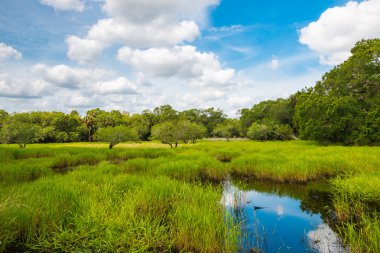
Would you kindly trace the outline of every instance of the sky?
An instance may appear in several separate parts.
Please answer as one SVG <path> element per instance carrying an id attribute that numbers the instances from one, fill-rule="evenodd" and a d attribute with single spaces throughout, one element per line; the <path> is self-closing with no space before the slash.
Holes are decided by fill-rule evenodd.
<path id="1" fill-rule="evenodd" d="M 135 113 L 169 103 L 177 110 L 214 107 L 223 109 L 228 116 L 235 116 L 238 110 L 268 99 L 285 98 L 300 89 L 313 86 L 325 72 L 347 59 L 350 55 L 350 50 L 358 40 L 380 37 L 380 0 L 355 1 L 333 0 L 179 0 L 1 0 L 0 7 L 0 108 L 10 112 L 33 111 L 58 111 L 69 112 L 74 109 L 84 114 L 88 109 L 118 110 Z"/>

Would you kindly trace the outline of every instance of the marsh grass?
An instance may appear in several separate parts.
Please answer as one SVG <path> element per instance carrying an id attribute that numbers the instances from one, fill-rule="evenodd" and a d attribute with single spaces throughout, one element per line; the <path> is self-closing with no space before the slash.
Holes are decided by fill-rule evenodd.
<path id="1" fill-rule="evenodd" d="M 323 187 L 322 191 L 327 191 L 331 194 L 336 212 L 341 221 L 340 230 L 345 242 L 358 252 L 374 252 L 378 251 L 379 223 L 378 214 L 369 212 L 371 206 L 380 204 L 379 184 L 380 148 L 372 147 L 344 147 L 336 146 L 322 147 L 310 142 L 297 141 L 287 142 L 254 142 L 250 141 L 216 142 L 203 141 L 193 145 L 182 145 L 176 149 L 170 149 L 165 145 L 157 143 L 121 144 L 110 151 L 104 143 L 42 144 L 28 145 L 26 151 L 12 145 L 0 145 L 0 252 L 19 248 L 26 251 L 47 252 L 222 252 L 234 252 L 238 250 L 239 224 L 229 216 L 221 203 L 222 191 L 221 183 L 231 174 L 238 178 L 267 180 L 281 183 L 309 183 L 301 189 L 295 186 L 292 192 L 296 195 L 305 187 L 310 188 L 313 181 L 330 178 L 329 187 Z M 263 185 L 262 190 L 271 191 L 282 187 L 267 188 Z M 55 173 L 61 170 L 68 172 L 64 174 Z"/>

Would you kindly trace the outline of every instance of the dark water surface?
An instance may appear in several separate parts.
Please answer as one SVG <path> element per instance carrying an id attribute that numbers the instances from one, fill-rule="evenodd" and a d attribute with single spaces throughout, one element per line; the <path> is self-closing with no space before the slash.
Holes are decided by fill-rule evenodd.
<path id="1" fill-rule="evenodd" d="M 242 224 L 242 235 L 240 239 L 240 252 L 255 252 L 278 253 L 288 252 L 297 253 L 305 252 L 322 253 L 345 253 L 349 251 L 343 247 L 340 239 L 328 224 L 334 224 L 334 214 L 331 209 L 328 195 L 325 190 L 327 185 L 321 183 L 305 185 L 296 185 L 272 184 L 259 182 L 248 185 L 229 181 L 225 183 L 224 188 L 223 201 L 228 211 L 236 220 Z"/>

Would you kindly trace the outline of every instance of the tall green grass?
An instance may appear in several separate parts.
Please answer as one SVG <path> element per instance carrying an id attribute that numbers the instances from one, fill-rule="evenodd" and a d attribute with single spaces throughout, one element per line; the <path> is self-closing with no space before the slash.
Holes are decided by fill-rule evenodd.
<path id="1" fill-rule="evenodd" d="M 331 195 L 340 224 L 339 228 L 346 243 L 357 252 L 374 252 L 378 251 L 379 225 L 378 213 L 370 211 L 380 203 L 379 181 L 380 165 L 380 147 L 363 147 L 319 146 L 312 142 L 297 141 L 287 142 L 254 142 L 250 141 L 222 142 L 211 142 L 203 141 L 194 145 L 184 145 L 174 150 L 160 144 L 122 144 L 112 150 L 108 149 L 106 144 L 32 144 L 23 151 L 12 145 L 0 145 L 0 251 L 19 249 L 40 252 L 230 252 L 237 251 L 238 224 L 226 216 L 226 211 L 221 203 L 222 191 L 222 182 L 232 176 L 249 181 L 253 179 L 292 184 L 301 183 L 309 186 L 292 187 L 295 197 L 305 188 L 312 188 L 311 181 L 330 179 L 329 186 L 321 189 Z M 257 186 L 266 191 L 281 191 L 281 187 L 269 187 L 264 184 Z"/>

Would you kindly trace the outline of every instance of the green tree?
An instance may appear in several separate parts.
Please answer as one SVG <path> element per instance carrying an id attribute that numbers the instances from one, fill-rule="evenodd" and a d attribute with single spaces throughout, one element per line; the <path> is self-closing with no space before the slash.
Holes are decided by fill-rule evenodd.
<path id="1" fill-rule="evenodd" d="M 289 97 L 291 98 L 285 99 L 269 100 L 261 102 L 253 106 L 251 109 L 245 108 L 239 111 L 242 130 L 243 135 L 247 135 L 248 128 L 250 128 L 253 123 L 257 123 L 267 125 L 288 125 L 293 128 L 293 121 L 292 121 L 294 114 L 296 101 L 294 96 Z"/>
<path id="2" fill-rule="evenodd" d="M 330 71 L 326 73 L 313 89 L 309 89 L 296 95 L 296 108 L 294 117 L 294 121 L 296 128 L 299 133 L 301 138 L 310 139 L 326 142 L 339 142 L 349 144 L 353 143 L 362 144 L 374 144 L 379 143 L 378 133 L 379 131 L 378 120 L 380 104 L 380 39 L 360 40 L 351 51 L 352 56 L 343 63 L 335 67 Z"/>
<path id="3" fill-rule="evenodd" d="M 223 124 L 218 124 L 214 129 L 214 131 L 213 131 L 216 136 L 226 138 L 226 139 L 228 142 L 230 138 L 235 137 L 239 137 L 240 135 L 240 123 L 238 120 L 234 119 L 226 119 Z"/>
<path id="4" fill-rule="evenodd" d="M 2 127 L 3 123 L 9 114 L 4 110 L 1 110 L 0 108 L 0 130 Z"/>
<path id="5" fill-rule="evenodd" d="M 178 125 L 178 121 L 165 121 L 167 122 L 160 123 L 152 127 L 152 138 L 157 140 L 161 140 L 162 143 L 167 144 L 168 144 L 172 149 L 174 144 L 176 148 L 177 147 L 179 142 L 183 137 L 183 133 L 182 129 L 180 129 Z"/>
<path id="6" fill-rule="evenodd" d="M 157 107 L 153 110 L 153 114 L 156 116 L 157 120 L 158 123 L 169 121 L 178 120 L 179 116 L 177 111 L 173 109 L 170 105 L 163 105 L 159 107 Z"/>
<path id="7" fill-rule="evenodd" d="M 128 117 L 127 124 L 133 126 L 138 132 L 140 139 L 145 141 L 149 140 L 150 135 L 151 137 L 151 132 L 152 126 L 156 124 L 157 123 L 157 119 L 155 115 L 150 111 L 149 110 L 145 110 L 140 114 L 134 114 Z"/>
<path id="8" fill-rule="evenodd" d="M 17 120 L 12 119 L 6 122 L 5 122 L 0 132 L 0 139 L 2 143 L 10 144 L 15 143 L 19 145 L 19 147 L 25 149 L 27 144 L 37 142 L 41 135 L 41 127 L 35 124 L 18 122 Z"/>
<path id="9" fill-rule="evenodd" d="M 211 137 L 213 135 L 214 131 L 214 130 L 218 124 L 222 124 L 227 118 L 227 117 L 221 109 L 211 108 L 201 110 L 201 124 L 205 126 L 207 130 L 207 136 Z"/>
<path id="10" fill-rule="evenodd" d="M 261 140 L 263 141 L 272 139 L 274 134 L 273 131 L 273 129 L 264 124 L 254 123 L 253 123 L 250 128 L 249 128 L 247 133 L 247 137 L 254 140 Z"/>
<path id="11" fill-rule="evenodd" d="M 98 129 L 95 134 L 94 137 L 97 141 L 109 142 L 109 149 L 111 149 L 116 145 L 122 142 L 129 141 L 135 141 L 139 140 L 137 131 L 133 128 L 131 127 L 121 126 L 118 126 L 114 127 L 107 127 Z"/>
<path id="12" fill-rule="evenodd" d="M 183 120 L 179 122 L 178 126 L 182 131 L 182 139 L 184 142 L 185 143 L 189 143 L 187 142 L 192 141 L 192 143 L 196 143 L 197 140 L 205 137 L 207 130 L 203 125 L 198 124 L 191 122 L 187 120 Z"/>
<path id="13" fill-rule="evenodd" d="M 271 124 L 253 123 L 249 129 L 247 135 L 250 139 L 257 140 L 265 141 L 270 140 L 289 140 L 293 138 L 293 132 L 292 128 L 288 125 L 280 124 Z"/>
<path id="14" fill-rule="evenodd" d="M 360 123 L 363 119 L 357 100 L 349 96 L 344 96 L 340 97 L 336 96 L 323 96 L 313 92 L 302 94 L 298 99 L 296 109 L 296 113 L 294 118 L 294 122 L 298 129 L 301 138 L 303 139 L 316 140 L 320 142 L 326 143 L 330 142 L 353 143 L 356 134 L 360 127 Z"/>
<path id="15" fill-rule="evenodd" d="M 96 131 L 96 119 L 95 117 L 91 115 L 86 115 L 82 120 L 82 121 L 86 128 L 88 133 L 88 141 L 91 142 L 93 133 Z"/>

